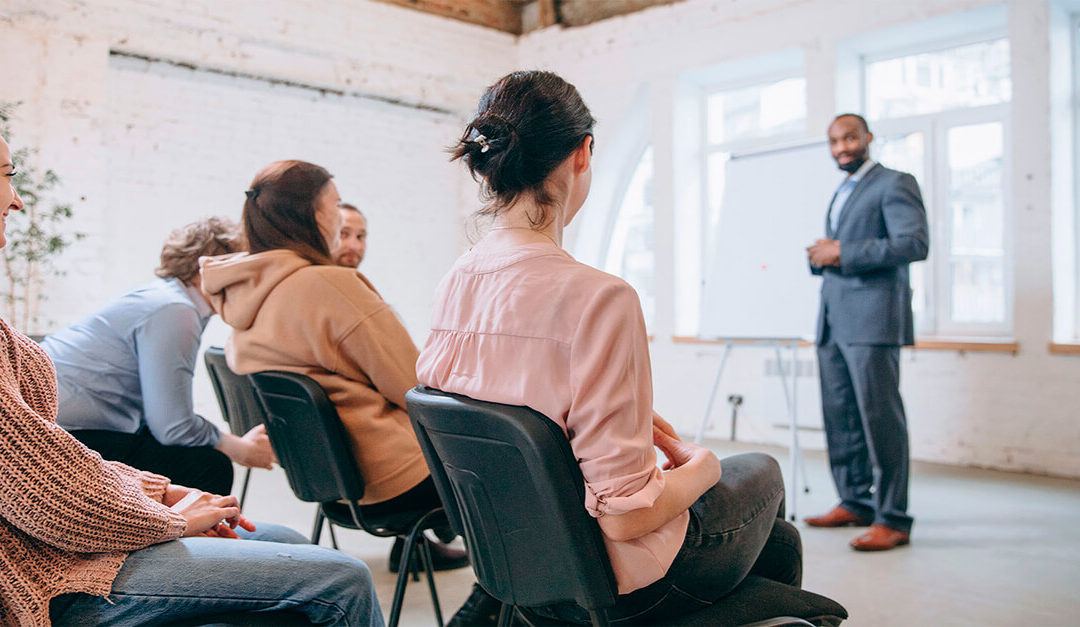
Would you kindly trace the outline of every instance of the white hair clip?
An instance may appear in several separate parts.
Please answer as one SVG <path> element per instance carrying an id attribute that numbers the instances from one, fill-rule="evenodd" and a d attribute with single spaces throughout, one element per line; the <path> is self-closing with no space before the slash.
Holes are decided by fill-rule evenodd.
<path id="1" fill-rule="evenodd" d="M 485 135 L 480 134 L 473 140 L 481 146 L 480 153 L 485 153 L 489 151 L 490 147 L 487 139 Z"/>

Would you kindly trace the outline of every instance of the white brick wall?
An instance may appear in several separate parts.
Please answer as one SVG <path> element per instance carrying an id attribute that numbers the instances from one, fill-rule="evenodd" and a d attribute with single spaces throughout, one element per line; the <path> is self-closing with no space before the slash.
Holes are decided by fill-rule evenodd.
<path id="1" fill-rule="evenodd" d="M 256 172 L 269 161 L 298 157 L 329 168 L 344 198 L 364 209 L 372 232 L 363 269 L 393 305 L 418 343 L 425 340 L 434 286 L 466 243 L 461 217 L 476 204 L 459 166 L 449 163 L 443 149 L 457 137 L 482 88 L 513 67 L 514 39 L 508 35 L 383 4 L 343 0 L 319 2 L 185 2 L 138 0 L 11 0 L 0 7 L 0 53 L 15 61 L 0 99 L 23 101 L 14 144 L 40 147 L 40 163 L 58 170 L 64 181 L 62 196 L 75 202 L 76 228 L 88 235 L 63 258 L 67 276 L 55 282 L 43 312 L 54 328 L 87 313 L 124 290 L 152 278 L 163 238 L 173 227 L 215 213 L 239 219 L 244 190 Z M 197 410 L 216 417 L 218 409 L 203 373 L 196 374 Z M 204 344 L 222 344 L 228 329 L 216 322 L 205 333 Z"/>
<path id="2" fill-rule="evenodd" d="M 209 215 L 226 215 L 239 222 L 244 191 L 256 172 L 271 161 L 290 157 L 316 163 L 330 170 L 343 197 L 363 208 L 370 220 L 372 246 L 363 269 L 405 317 L 411 332 L 421 339 L 426 331 L 431 292 L 441 271 L 459 250 L 459 221 L 455 200 L 460 174 L 441 152 L 460 130 L 456 116 L 291 86 L 283 86 L 256 79 L 231 77 L 115 55 L 109 63 L 105 128 L 108 162 L 108 231 L 129 244 L 105 251 L 110 283 L 116 292 L 146 280 L 153 267 L 130 264 L 130 258 L 154 260 L 167 233 L 175 226 Z M 416 235 L 440 235 L 420 248 L 414 244 Z M 402 281 L 400 270 L 404 264 L 409 281 Z"/>
<path id="3" fill-rule="evenodd" d="M 78 228 L 90 235 L 66 257 L 69 275 L 53 292 L 45 314 L 64 323 L 151 275 L 161 238 L 172 227 L 211 212 L 238 216 L 242 191 L 258 168 L 272 159 L 299 157 L 325 165 L 334 173 L 343 195 L 370 214 L 372 233 L 365 270 L 400 312 L 417 341 L 423 340 L 433 285 L 466 241 L 462 218 L 475 206 L 475 187 L 441 152 L 459 131 L 483 87 L 515 66 L 552 68 L 579 85 L 599 121 L 598 172 L 608 143 L 641 85 L 647 85 L 654 114 L 673 115 L 666 103 L 675 75 L 689 69 L 793 47 L 803 48 L 810 83 L 809 126 L 822 129 L 835 108 L 835 44 L 861 31 L 991 4 L 984 0 L 691 0 L 571 30 L 552 28 L 517 40 L 501 33 L 388 5 L 357 0 L 302 0 L 268 3 L 251 0 L 7 0 L 0 8 L 0 54 L 7 60 L 2 99 L 25 101 L 15 144 L 39 146 L 42 161 L 60 172 L 79 216 Z M 1046 354 L 1050 337 L 1049 206 L 1045 1 L 1009 0 L 1010 35 L 1023 71 L 1014 71 L 1012 200 L 1017 282 L 1016 335 L 1022 346 L 1018 356 L 907 351 L 904 357 L 904 386 L 915 458 L 1080 476 L 1080 359 Z M 686 431 L 696 428 L 717 363 L 715 351 L 671 343 L 673 313 L 661 291 L 653 353 L 658 409 Z M 746 394 L 740 433 L 753 440 L 784 442 L 787 434 L 770 426 L 783 404 L 775 379 L 763 377 L 765 356 L 750 350 L 731 358 L 725 390 Z M 109 50 L 187 63 L 214 71 L 278 79 L 441 110 L 446 114 L 303 89 L 111 57 Z M 670 255 L 675 246 L 669 170 L 658 183 L 658 255 Z M 802 378 L 800 413 L 811 422 L 818 419 L 816 380 Z M 211 415 L 217 410 L 200 372 L 199 407 Z M 658 286 L 672 285 L 671 263 L 658 265 Z M 208 329 L 207 342 L 221 342 L 225 331 L 217 324 Z M 665 120 L 652 120 L 651 129 L 664 129 Z"/>

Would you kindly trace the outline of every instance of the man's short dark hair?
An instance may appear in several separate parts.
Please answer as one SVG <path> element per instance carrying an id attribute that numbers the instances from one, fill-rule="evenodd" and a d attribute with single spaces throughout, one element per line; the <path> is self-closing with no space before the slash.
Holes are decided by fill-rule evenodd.
<path id="1" fill-rule="evenodd" d="M 870 131 L 867 122 L 864 117 L 858 114 L 854 113 L 843 113 L 836 116 L 833 121 L 834 122 L 842 118 L 852 118 L 858 121 L 861 127 L 864 132 L 869 133 Z"/>
<path id="2" fill-rule="evenodd" d="M 353 205 L 343 202 L 338 203 L 338 208 L 354 212 L 358 214 L 362 217 L 365 217 L 361 210 Z"/>

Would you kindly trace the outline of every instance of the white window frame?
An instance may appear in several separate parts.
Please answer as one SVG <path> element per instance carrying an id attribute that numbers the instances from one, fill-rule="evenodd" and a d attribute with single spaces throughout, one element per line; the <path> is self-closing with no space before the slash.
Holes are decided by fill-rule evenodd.
<path id="1" fill-rule="evenodd" d="M 1070 16 L 1071 66 L 1071 89 L 1070 116 L 1072 124 L 1072 178 L 1073 248 L 1072 270 L 1073 274 L 1072 313 L 1072 341 L 1080 341 L 1080 13 L 1074 13 Z"/>
<path id="2" fill-rule="evenodd" d="M 871 129 L 877 137 L 895 136 L 913 132 L 924 132 L 924 171 L 930 181 L 919 181 L 927 209 L 931 235 L 931 246 L 927 262 L 930 270 L 924 275 L 928 309 L 923 323 L 928 327 L 917 330 L 920 337 L 1007 337 L 1013 334 L 1014 283 L 1013 236 L 1011 225 L 1011 102 L 869 121 Z M 1002 194 L 1003 202 L 1003 245 L 1004 320 L 997 323 L 958 323 L 950 320 L 951 300 L 951 267 L 952 217 L 949 200 L 948 132 L 951 128 L 989 122 L 1001 123 L 1003 132 Z M 859 64 L 859 92 L 863 112 L 868 110 L 866 75 L 867 67 L 872 63 L 1007 38 L 1006 30 L 994 28 L 939 40 L 895 48 L 861 56 Z"/>
<path id="3" fill-rule="evenodd" d="M 652 146 L 648 136 L 642 136 L 632 151 L 625 167 L 621 168 L 612 204 L 607 213 L 607 219 L 604 229 L 604 236 L 602 245 L 599 250 L 599 265 L 607 271 L 608 263 L 615 237 L 615 231 L 619 221 L 620 214 L 635 173 L 646 152 Z"/>
<path id="4" fill-rule="evenodd" d="M 604 271 L 616 274 L 609 264 L 613 246 L 616 241 L 616 235 L 623 206 L 638 168 L 647 151 L 653 148 L 649 136 L 642 136 L 631 153 L 631 157 L 626 166 L 621 169 L 612 205 L 607 213 L 607 222 L 605 226 L 603 243 L 600 248 L 599 265 Z M 647 329 L 651 330 L 655 323 L 655 305 L 650 311 L 643 294 L 639 294 L 642 310 L 645 316 Z M 655 301 L 657 288 L 655 270 L 656 247 L 655 242 L 655 198 L 650 204 L 653 212 L 654 236 L 653 248 L 654 264 L 653 284 L 651 285 L 652 297 Z M 623 242 L 623 249 L 620 254 L 621 259 L 625 257 L 625 242 Z M 650 176 L 655 176 L 655 153 L 654 151 L 653 172 Z"/>
<path id="5" fill-rule="evenodd" d="M 1052 339 L 1054 343 L 1073 344 L 1080 342 L 1080 127 L 1080 4 L 1080 0 L 1051 0 L 1049 26 L 1050 60 L 1050 113 L 1049 117 L 1051 161 L 1050 165 L 1051 241 L 1053 276 L 1053 330 Z"/>

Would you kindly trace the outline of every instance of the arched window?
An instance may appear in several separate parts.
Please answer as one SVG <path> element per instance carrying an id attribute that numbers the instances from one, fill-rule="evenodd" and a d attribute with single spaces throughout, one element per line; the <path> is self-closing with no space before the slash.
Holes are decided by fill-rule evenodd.
<path id="1" fill-rule="evenodd" d="M 646 145 L 622 193 L 611 229 L 608 246 L 604 260 L 603 269 L 622 278 L 635 288 L 639 296 L 647 327 L 652 328 L 655 315 L 654 210 L 652 192 L 653 166 L 653 149 Z"/>

